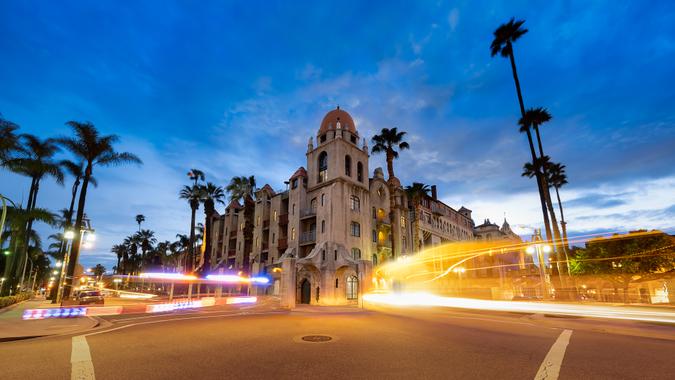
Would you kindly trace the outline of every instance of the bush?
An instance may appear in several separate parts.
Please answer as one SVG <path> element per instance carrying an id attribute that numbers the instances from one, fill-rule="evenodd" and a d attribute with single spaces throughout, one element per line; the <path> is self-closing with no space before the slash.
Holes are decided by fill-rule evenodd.
<path id="1" fill-rule="evenodd" d="M 28 299 L 31 298 L 31 293 L 22 293 L 12 296 L 0 297 L 0 308 L 3 308 L 11 305 Z"/>

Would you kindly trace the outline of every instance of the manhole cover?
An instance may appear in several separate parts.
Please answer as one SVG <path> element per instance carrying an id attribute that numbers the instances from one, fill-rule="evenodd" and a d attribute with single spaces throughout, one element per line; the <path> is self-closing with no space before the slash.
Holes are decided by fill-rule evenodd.
<path id="1" fill-rule="evenodd" d="M 332 337 L 324 335 L 306 335 L 308 336 L 304 336 L 301 338 L 303 341 L 312 342 L 326 342 L 332 340 Z"/>

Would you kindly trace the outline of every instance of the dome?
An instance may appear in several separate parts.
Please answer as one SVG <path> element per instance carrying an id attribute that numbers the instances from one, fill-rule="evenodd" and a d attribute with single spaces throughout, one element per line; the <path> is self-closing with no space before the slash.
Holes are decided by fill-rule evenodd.
<path id="1" fill-rule="evenodd" d="M 337 108 L 327 113 L 323 119 L 319 130 L 318 135 L 321 135 L 325 133 L 330 130 L 335 130 L 338 119 L 340 122 L 342 130 L 343 129 L 358 135 L 358 133 L 356 130 L 355 124 L 351 116 L 347 112 L 343 110 L 338 106 Z"/>

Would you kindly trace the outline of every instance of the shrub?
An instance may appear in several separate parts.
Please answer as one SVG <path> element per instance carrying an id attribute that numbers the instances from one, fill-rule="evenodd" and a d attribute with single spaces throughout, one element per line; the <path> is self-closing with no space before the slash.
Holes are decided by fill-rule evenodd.
<path id="1" fill-rule="evenodd" d="M 20 294 L 9 296 L 4 297 L 0 297 L 0 308 L 3 308 L 11 305 L 28 299 L 31 298 L 31 293 L 20 293 Z"/>

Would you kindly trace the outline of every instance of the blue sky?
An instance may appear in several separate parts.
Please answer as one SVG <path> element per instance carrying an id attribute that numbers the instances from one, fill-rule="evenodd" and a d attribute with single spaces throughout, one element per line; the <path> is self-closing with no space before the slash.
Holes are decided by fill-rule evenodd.
<path id="1" fill-rule="evenodd" d="M 189 210 L 176 196 L 191 166 L 205 170 L 208 180 L 224 186 L 232 176 L 255 174 L 259 183 L 278 188 L 303 162 L 308 137 L 315 134 L 323 115 L 338 104 L 353 115 L 360 133 L 370 138 L 378 129 L 395 126 L 408 132 L 411 148 L 394 165 L 404 184 L 416 181 L 439 185 L 439 196 L 452 206 L 472 208 L 477 223 L 488 217 L 499 222 L 505 215 L 521 234 L 527 235 L 541 220 L 535 182 L 520 177 L 521 166 L 528 158 L 526 137 L 517 132 L 518 107 L 508 60 L 489 57 L 493 29 L 513 16 L 527 20 L 529 32 L 514 46 L 526 107 L 547 107 L 555 118 L 542 130 L 546 153 L 567 165 L 570 184 L 562 192 L 571 235 L 580 235 L 598 231 L 623 231 L 643 227 L 675 231 L 675 64 L 675 4 L 667 1 L 640 2 L 582 1 L 545 2 L 499 1 L 419 2 L 376 1 L 300 2 L 167 1 L 107 2 L 4 1 L 0 5 L 0 112 L 24 131 L 46 137 L 67 134 L 66 120 L 93 121 L 101 131 L 121 136 L 120 149 L 136 152 L 146 163 L 142 166 L 98 170 L 100 186 L 89 193 L 87 210 L 100 237 L 95 249 L 83 253 L 82 263 L 115 265 L 109 247 L 134 231 L 136 213 L 147 215 L 146 227 L 155 230 L 161 241 L 187 231 Z M 69 190 L 46 180 L 37 204 L 55 210 L 68 206 Z M 18 201 L 27 195 L 30 180 L 4 172 L 0 172 L 0 191 Z M 371 168 L 384 165 L 383 157 L 372 156 Z"/>

